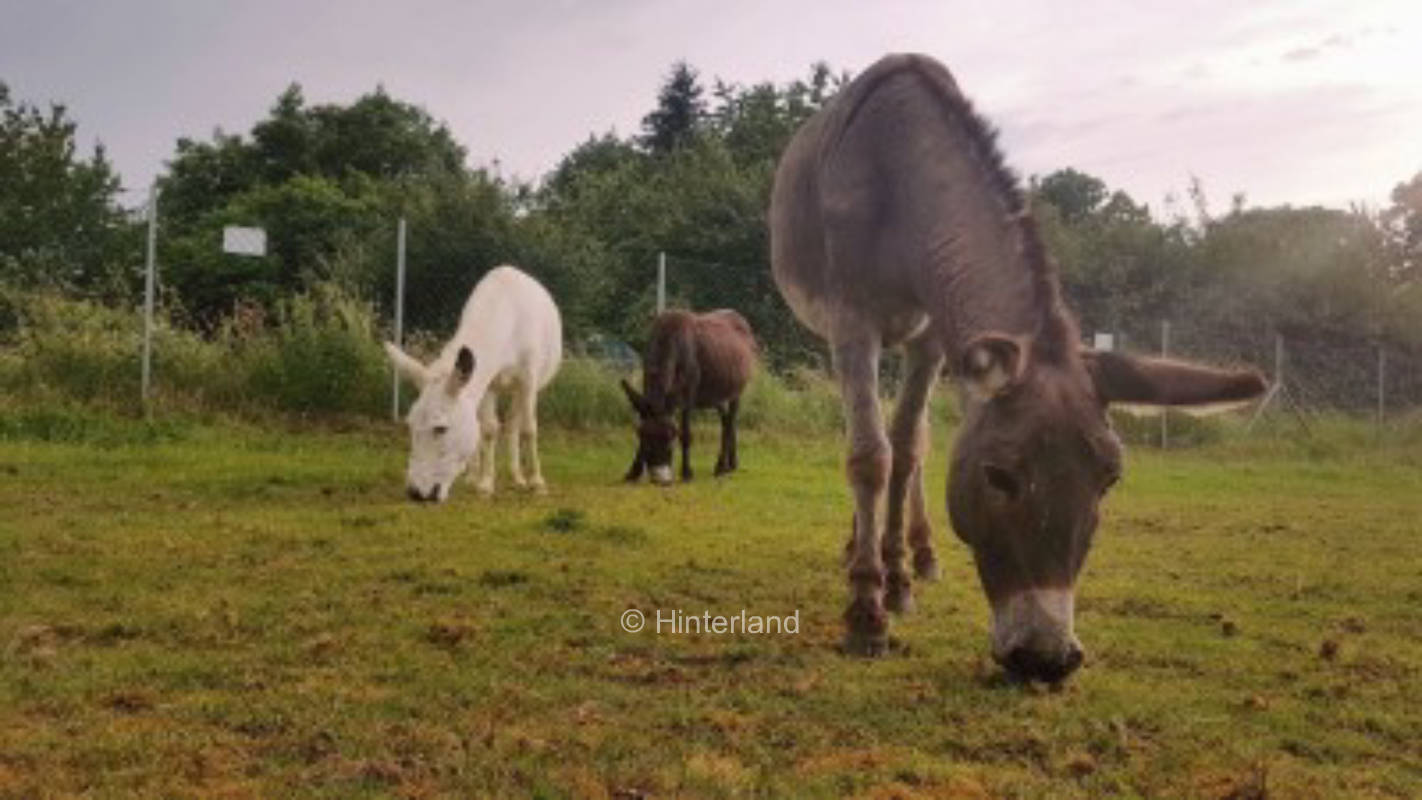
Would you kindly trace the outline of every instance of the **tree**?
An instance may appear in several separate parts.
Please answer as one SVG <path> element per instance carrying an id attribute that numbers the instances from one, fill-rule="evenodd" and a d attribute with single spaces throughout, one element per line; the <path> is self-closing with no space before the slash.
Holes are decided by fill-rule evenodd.
<path id="1" fill-rule="evenodd" d="M 688 143 L 698 132 L 706 112 L 697 73 L 685 62 L 679 62 L 674 64 L 671 72 L 659 92 L 657 108 L 643 117 L 642 124 L 644 132 L 640 142 L 650 152 L 656 155 L 665 155 Z"/>
<path id="2" fill-rule="evenodd" d="M 1059 213 L 1063 222 L 1069 225 L 1079 223 L 1097 211 L 1109 194 L 1104 181 L 1071 168 L 1066 168 L 1052 173 L 1039 181 L 1033 181 L 1033 191 L 1043 200 L 1053 205 Z"/>
<path id="3" fill-rule="evenodd" d="M 827 66 L 816 64 L 808 81 L 796 81 L 783 86 L 764 83 L 745 88 L 717 81 L 711 106 L 701 106 L 692 68 L 678 63 L 658 99 L 657 108 L 647 115 L 648 135 L 621 141 L 611 134 L 587 140 L 566 157 L 539 188 L 529 214 L 519 225 L 539 259 L 560 253 L 579 286 L 568 305 L 576 307 L 569 330 L 575 337 L 597 330 L 635 342 L 643 335 L 654 303 L 654 267 L 659 251 L 668 253 L 671 302 L 701 308 L 732 306 L 745 314 L 775 362 L 802 361 L 819 346 L 796 322 L 772 284 L 768 261 L 768 232 L 765 218 L 776 161 L 798 126 L 824 104 L 847 77 L 835 78 Z M 672 119 L 695 120 L 695 125 L 656 127 Z M 695 106 L 695 114 L 671 112 Z"/>
<path id="4" fill-rule="evenodd" d="M 1158 322 L 1187 290 L 1190 274 L 1188 249 L 1180 229 L 1156 224 L 1146 206 L 1137 203 L 1123 191 L 1111 191 L 1104 181 L 1069 167 L 1032 181 L 1034 206 L 1049 248 L 1059 264 L 1063 290 L 1087 331 L 1136 331 L 1142 324 Z"/>
<path id="5" fill-rule="evenodd" d="M 465 150 L 422 108 L 393 99 L 381 87 L 348 105 L 307 105 L 298 84 L 292 84 L 277 98 L 266 118 L 255 123 L 247 137 L 217 132 L 209 143 L 182 138 L 162 182 L 163 254 L 169 280 L 193 319 L 211 325 L 240 301 L 268 305 L 316 280 L 337 282 L 355 294 L 387 303 L 394 279 L 391 267 L 397 218 L 404 216 L 409 222 L 407 317 L 415 327 L 452 327 L 465 296 L 482 272 L 510 258 L 516 247 L 512 233 L 513 195 L 499 180 L 465 166 Z M 258 259 L 220 253 L 221 228 L 228 224 L 257 225 L 268 230 L 268 254 Z"/>
<path id="6" fill-rule="evenodd" d="M 1422 172 L 1418 172 L 1411 180 L 1397 185 L 1391 193 L 1392 206 L 1382 213 L 1380 220 L 1388 238 L 1393 260 L 1391 279 L 1400 284 L 1411 285 L 1422 279 Z"/>
<path id="7" fill-rule="evenodd" d="M 117 201 L 120 182 L 99 143 L 87 159 L 79 157 L 75 140 L 76 126 L 63 105 L 51 104 L 47 114 L 32 104 L 13 102 L 8 86 L 0 81 L 0 270 L 7 281 L 25 284 L 50 283 L 69 288 L 106 288 L 125 277 L 122 259 L 127 225 Z"/>

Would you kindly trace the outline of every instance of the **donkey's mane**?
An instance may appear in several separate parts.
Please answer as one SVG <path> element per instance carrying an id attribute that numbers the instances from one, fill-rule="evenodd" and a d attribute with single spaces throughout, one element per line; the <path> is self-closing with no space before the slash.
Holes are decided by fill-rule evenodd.
<path id="1" fill-rule="evenodd" d="M 1043 314 L 1040 327 L 1035 336 L 1035 355 L 1055 360 L 1075 353 L 1079 336 L 1075 323 L 1062 301 L 1057 266 L 1047 252 L 1029 201 L 1016 173 L 1007 164 L 997 143 L 998 129 L 977 112 L 970 100 L 963 94 L 948 71 L 931 58 L 915 54 L 904 54 L 881 60 L 861 77 L 853 95 L 843 99 L 846 105 L 838 129 L 842 134 L 878 86 L 895 75 L 909 73 L 927 83 L 944 104 L 948 117 L 960 124 L 972 159 L 980 166 L 991 190 L 1016 228 L 1020 237 L 1023 258 L 1031 274 L 1034 296 Z"/>

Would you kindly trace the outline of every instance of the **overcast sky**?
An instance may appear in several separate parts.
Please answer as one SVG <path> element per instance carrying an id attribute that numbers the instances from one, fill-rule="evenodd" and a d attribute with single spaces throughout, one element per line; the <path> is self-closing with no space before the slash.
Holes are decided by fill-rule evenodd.
<path id="1" fill-rule="evenodd" d="M 591 132 L 634 133 L 673 61 L 687 59 L 705 78 L 742 83 L 800 78 L 817 59 L 857 73 L 886 51 L 920 51 L 944 61 L 976 104 L 1001 127 L 1008 162 L 1025 175 L 1074 165 L 1160 210 L 1168 192 L 1182 197 L 1190 175 L 1199 176 L 1216 208 L 1243 191 L 1251 204 L 1384 204 L 1393 186 L 1422 170 L 1422 2 L 1403 0 L 1211 0 L 1142 3 L 1125 0 L 879 2 L 839 0 L 594 1 L 432 2 L 276 2 L 0 0 L 0 76 L 17 99 L 67 104 L 86 147 L 101 139 L 128 187 L 145 187 L 172 154 L 178 136 L 207 138 L 215 128 L 246 133 L 288 83 L 299 81 L 309 102 L 348 102 L 382 83 L 393 96 L 421 105 L 449 125 L 476 165 L 498 162 L 505 174 L 537 179 Z"/>

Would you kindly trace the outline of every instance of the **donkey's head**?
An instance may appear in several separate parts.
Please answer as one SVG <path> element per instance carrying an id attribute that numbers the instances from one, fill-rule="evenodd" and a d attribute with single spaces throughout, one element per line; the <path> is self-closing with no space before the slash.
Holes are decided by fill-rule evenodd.
<path id="1" fill-rule="evenodd" d="M 476 454 L 481 439 L 477 408 L 481 398 L 468 389 L 475 368 L 475 356 L 469 348 L 461 347 L 450 371 L 435 370 L 422 364 L 388 341 L 384 349 L 399 373 L 421 390 L 407 416 L 411 445 L 407 474 L 407 495 L 417 502 L 441 502 L 447 498 L 455 481 Z"/>
<path id="2" fill-rule="evenodd" d="M 636 458 L 638 463 L 646 468 L 652 481 L 663 486 L 673 482 L 672 457 L 673 443 L 679 433 L 670 410 L 651 402 L 623 379 L 621 385 L 629 401 L 639 418 L 637 429 L 639 444 Z"/>
<path id="3" fill-rule="evenodd" d="M 1017 676 L 1057 682 L 1079 667 L 1084 655 L 1073 629 L 1075 583 L 1091 544 L 1102 498 L 1122 474 L 1122 450 L 1105 414 L 1111 402 L 1163 405 L 1206 404 L 1245 400 L 1263 392 L 1265 382 L 1254 372 L 1228 372 L 1166 360 L 1140 359 L 1116 353 L 1070 353 L 1058 359 L 1032 359 L 1029 340 L 991 333 L 972 340 L 956 366 L 966 388 L 965 418 L 953 453 L 948 493 L 948 509 L 956 534 L 972 548 L 982 584 L 992 609 L 991 642 L 993 658 Z"/>

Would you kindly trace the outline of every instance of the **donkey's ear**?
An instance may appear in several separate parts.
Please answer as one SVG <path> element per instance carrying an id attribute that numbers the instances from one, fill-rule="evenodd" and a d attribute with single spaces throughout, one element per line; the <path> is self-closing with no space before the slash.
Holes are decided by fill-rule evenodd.
<path id="1" fill-rule="evenodd" d="M 457 394 L 469 381 L 474 371 L 476 362 L 475 356 L 468 347 L 461 347 L 456 357 L 453 370 L 448 379 L 447 389 L 451 395 Z"/>
<path id="2" fill-rule="evenodd" d="M 621 386 L 629 401 L 629 402 L 640 417 L 644 417 L 650 416 L 650 410 L 645 398 L 632 387 L 625 378 L 620 381 Z"/>
<path id="3" fill-rule="evenodd" d="M 962 349 L 957 371 L 970 393 L 980 400 L 990 399 L 1021 377 L 1026 365 L 1028 345 L 1024 339 L 994 332 L 977 335 Z"/>
<path id="4" fill-rule="evenodd" d="M 429 372 L 427 368 L 418 361 L 406 353 L 393 343 L 386 341 L 384 345 L 385 352 L 398 374 L 418 386 L 422 386 L 428 380 Z"/>
<path id="5" fill-rule="evenodd" d="M 1087 350 L 1082 353 L 1084 362 L 1103 403 L 1122 403 L 1152 405 L 1194 405 L 1231 404 L 1247 401 L 1263 393 L 1267 387 L 1265 379 L 1255 370 L 1226 370 L 1167 359 L 1136 357 L 1116 352 Z"/>

